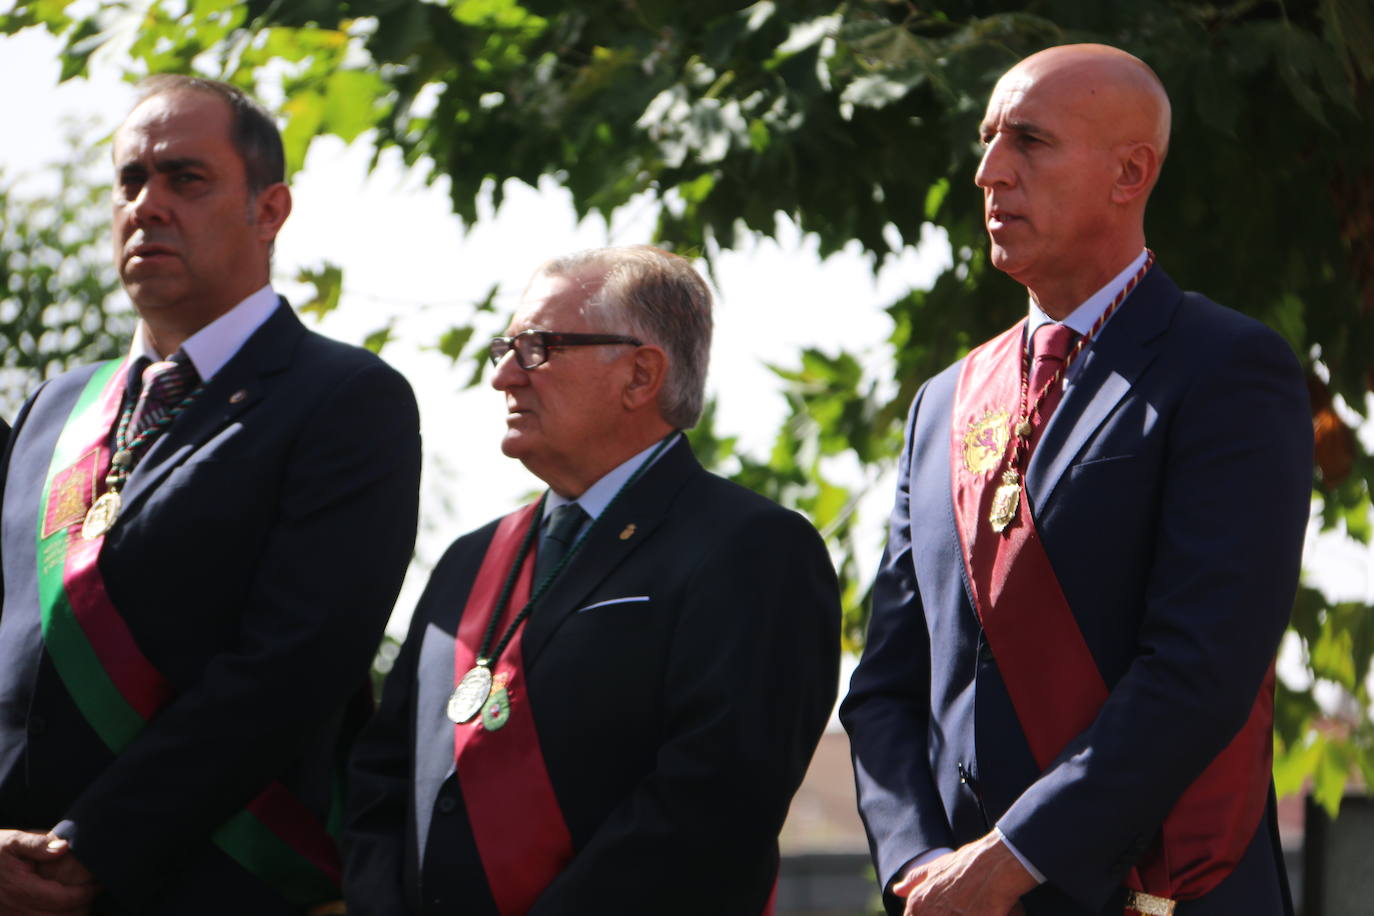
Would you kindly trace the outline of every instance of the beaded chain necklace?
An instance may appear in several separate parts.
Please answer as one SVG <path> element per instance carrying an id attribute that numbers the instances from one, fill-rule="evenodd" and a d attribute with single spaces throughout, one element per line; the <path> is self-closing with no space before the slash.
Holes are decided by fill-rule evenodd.
<path id="1" fill-rule="evenodd" d="M 128 430 L 135 408 L 136 398 L 129 399 L 122 412 L 116 429 L 115 442 L 116 449 L 105 482 L 107 489 L 92 505 L 85 518 L 82 529 L 82 537 L 87 540 L 93 540 L 106 534 L 116 522 L 122 507 L 121 491 L 128 479 L 135 463 L 135 451 L 149 445 L 169 427 L 171 423 L 195 401 L 205 387 L 202 380 L 160 418 L 129 441 Z"/>
<path id="2" fill-rule="evenodd" d="M 1088 342 L 1095 338 L 1107 321 L 1155 263 L 1155 253 L 1147 249 L 1147 258 L 1141 267 L 1122 288 L 1085 335 L 1080 336 L 1056 371 L 1031 402 L 1029 384 L 1031 354 L 1028 346 L 1021 364 L 1020 395 L 1020 408 L 1017 421 L 1014 427 L 1008 466 L 994 495 L 988 521 L 995 532 L 1000 533 L 1005 530 L 1018 511 L 1023 485 L 1022 471 L 1028 460 L 1030 438 L 1034 430 L 1041 423 L 1040 410 L 1048 395 L 1061 381 L 1065 374 Z"/>

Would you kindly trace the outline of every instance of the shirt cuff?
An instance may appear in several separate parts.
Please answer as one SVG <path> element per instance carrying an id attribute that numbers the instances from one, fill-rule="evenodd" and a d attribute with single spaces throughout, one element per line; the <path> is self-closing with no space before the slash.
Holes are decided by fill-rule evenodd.
<path id="1" fill-rule="evenodd" d="M 1046 881 L 1045 877 L 1016 847 L 999 827 L 993 827 L 1002 842 L 1013 855 L 1034 879 L 1038 884 L 1042 884 Z"/>

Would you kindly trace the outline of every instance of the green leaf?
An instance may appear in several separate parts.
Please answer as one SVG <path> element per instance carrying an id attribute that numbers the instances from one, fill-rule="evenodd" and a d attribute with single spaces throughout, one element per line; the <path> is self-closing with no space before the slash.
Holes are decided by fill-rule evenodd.
<path id="1" fill-rule="evenodd" d="M 1312 793 L 1314 798 L 1333 819 L 1337 816 L 1352 769 L 1353 760 L 1347 745 L 1343 742 L 1324 741 L 1319 743 L 1323 751 L 1317 759 L 1315 768 L 1312 774 Z"/>
<path id="2" fill-rule="evenodd" d="M 437 350 L 455 362 L 461 358 L 464 349 L 472 337 L 475 329 L 470 326 L 456 326 L 448 329 L 441 335 L 437 345 Z"/>
<path id="3" fill-rule="evenodd" d="M 372 332 L 365 337 L 362 343 L 363 347 L 374 353 L 380 353 L 387 343 L 392 339 L 393 331 L 393 326 L 390 321 L 386 326 Z"/>
<path id="4" fill-rule="evenodd" d="M 282 134 L 288 176 L 292 175 L 303 166 L 309 143 L 319 131 L 325 117 L 326 101 L 320 91 L 306 90 L 292 96 L 283 107 L 288 119 Z"/>
<path id="5" fill-rule="evenodd" d="M 1273 769 L 1276 793 L 1279 797 L 1287 797 L 1303 791 L 1309 780 L 1317 770 L 1324 756 L 1326 739 L 1317 733 L 1309 742 L 1284 749 L 1276 747 Z"/>
<path id="6" fill-rule="evenodd" d="M 311 300 L 298 307 L 298 312 L 314 315 L 318 320 L 336 309 L 340 302 L 343 284 L 343 272 L 340 266 L 325 262 L 319 269 L 303 268 L 296 274 L 296 282 L 308 284 L 314 287 L 315 292 Z"/>
<path id="7" fill-rule="evenodd" d="M 330 75 L 326 83 L 323 109 L 318 128 L 337 135 L 347 143 L 374 125 L 376 114 L 374 101 L 386 88 L 376 73 L 353 70 L 340 70 Z"/>

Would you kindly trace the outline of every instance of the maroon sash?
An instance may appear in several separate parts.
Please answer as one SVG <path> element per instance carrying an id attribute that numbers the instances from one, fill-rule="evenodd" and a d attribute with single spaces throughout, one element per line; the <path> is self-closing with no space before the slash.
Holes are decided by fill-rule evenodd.
<path id="1" fill-rule="evenodd" d="M 524 622 L 494 666 L 493 686 L 507 692 L 509 711 L 492 709 L 455 728 L 456 770 L 473 833 L 492 895 L 502 916 L 523 916 L 573 857 L 573 845 L 545 766 L 527 694 L 521 648 Z M 492 609 L 530 524 L 537 524 L 537 502 L 502 518 L 488 547 L 465 606 L 455 642 L 455 686 L 473 665 L 491 612 L 502 614 L 496 632 L 501 632 L 530 598 L 535 552 L 527 555 L 506 608 Z M 773 916 L 776 904 L 776 880 L 761 916 Z M 488 728 L 484 720 L 500 723 L 495 731 Z"/>
<path id="2" fill-rule="evenodd" d="M 482 864 L 494 900 L 502 916 L 522 916 L 573 857 L 572 842 L 544 763 L 525 685 L 521 645 L 524 623 L 493 667 L 495 689 L 505 689 L 509 702 L 509 717 L 494 719 L 486 713 L 455 727 L 456 772 Z M 488 548 L 469 595 L 455 641 L 455 685 L 473 665 L 491 614 L 500 613 L 499 633 L 529 600 L 535 552 L 527 555 L 507 607 L 493 608 L 530 524 L 536 524 L 537 502 L 502 518 Z M 485 721 L 500 721 L 497 731 L 488 728 Z"/>
<path id="3" fill-rule="evenodd" d="M 1024 322 L 969 353 L 960 372 L 952 415 L 951 474 L 954 512 L 974 606 L 1034 757 L 1043 771 L 1072 739 L 1092 724 L 1109 693 L 1057 580 L 1023 494 L 1015 521 L 1000 535 L 987 522 L 992 499 L 1008 459 L 1008 443 L 1020 399 Z M 1131 889 L 1177 900 L 1196 899 L 1211 890 L 1232 871 L 1247 848 L 1266 807 L 1271 767 L 1274 668 L 1272 664 L 1244 727 L 1181 796 L 1164 821 L 1155 844 L 1126 881 Z M 1142 755 L 1154 749 L 1143 744 Z"/>

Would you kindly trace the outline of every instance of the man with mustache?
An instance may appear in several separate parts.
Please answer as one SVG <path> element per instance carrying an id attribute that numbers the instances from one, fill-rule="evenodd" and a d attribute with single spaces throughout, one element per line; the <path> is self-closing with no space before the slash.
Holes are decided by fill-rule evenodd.
<path id="1" fill-rule="evenodd" d="M 1168 150 L 1169 101 L 1154 71 L 1126 52 L 1099 45 L 1069 45 L 1032 54 L 1004 75 L 993 92 L 981 129 L 984 154 L 974 182 L 983 190 L 992 262 L 1027 288 L 1028 317 L 922 386 L 911 409 L 886 551 L 875 587 L 868 643 L 840 714 L 851 736 L 860 803 L 889 913 L 979 916 L 1175 913 L 1179 916 L 1292 915 L 1276 831 L 1270 770 L 1274 659 L 1294 598 L 1310 501 L 1312 432 L 1302 373 L 1288 344 L 1261 324 L 1175 286 L 1144 243 L 1144 209 Z"/>
<path id="2" fill-rule="evenodd" d="M 457 540 L 433 571 L 375 719 L 358 743 L 351 772 L 345 887 L 352 916 L 407 914 L 712 914 L 754 916 L 770 913 L 778 865 L 777 835 L 832 708 L 837 680 L 839 604 L 835 576 L 822 541 L 806 519 L 702 469 L 682 432 L 701 416 L 712 322 L 710 291 L 688 261 L 657 248 L 635 247 L 584 252 L 546 263 L 531 281 L 507 334 L 492 341 L 493 384 L 508 407 L 502 450 L 549 486 L 540 500 Z"/>
<path id="3" fill-rule="evenodd" d="M 368 668 L 410 556 L 415 530 L 419 460 L 418 417 L 409 385 L 374 355 L 308 332 L 269 283 L 273 241 L 291 209 L 280 136 L 270 114 L 232 85 L 163 75 L 146 81 L 141 99 L 114 136 L 113 232 L 116 267 L 140 318 L 127 358 L 71 371 L 39 386 L 16 419 L 3 478 L 3 605 L 0 609 L 0 827 L 0 914 L 291 914 L 338 911 L 340 863 L 331 834 L 343 755 L 370 708 Z"/>

